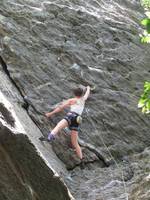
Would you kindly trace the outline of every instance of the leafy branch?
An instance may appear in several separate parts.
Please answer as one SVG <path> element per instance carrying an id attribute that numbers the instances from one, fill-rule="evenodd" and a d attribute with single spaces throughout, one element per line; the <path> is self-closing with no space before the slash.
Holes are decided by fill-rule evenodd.
<path id="1" fill-rule="evenodd" d="M 146 114 L 150 113 L 150 82 L 145 82 L 144 85 L 144 90 L 143 94 L 142 94 L 138 104 L 138 108 L 141 108 L 142 109 L 142 113 L 146 113 Z"/>
<path id="2" fill-rule="evenodd" d="M 141 0 L 141 5 L 144 7 L 146 18 L 144 18 L 141 22 L 141 23 L 144 27 L 145 29 L 141 35 L 140 34 L 141 40 L 141 42 L 144 43 L 150 43 L 150 0 Z"/>
<path id="3" fill-rule="evenodd" d="M 145 28 L 146 29 L 142 32 L 144 33 L 140 35 L 141 39 L 141 42 L 144 43 L 150 43 L 150 0 L 141 0 L 141 4 L 144 8 L 145 9 L 145 13 L 147 17 L 142 20 L 141 23 Z M 146 81 L 144 84 L 144 89 L 143 94 L 142 94 L 138 103 L 138 108 L 141 108 L 142 112 L 142 113 L 146 113 L 146 114 L 150 113 L 150 82 Z"/>

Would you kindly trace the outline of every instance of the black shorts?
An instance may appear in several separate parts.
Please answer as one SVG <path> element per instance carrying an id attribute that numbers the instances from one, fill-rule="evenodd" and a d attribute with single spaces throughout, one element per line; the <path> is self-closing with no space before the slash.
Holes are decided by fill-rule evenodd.
<path id="1" fill-rule="evenodd" d="M 68 112 L 70 113 L 66 113 L 68 114 L 63 118 L 67 120 L 69 129 L 72 130 L 78 131 L 79 129 L 79 124 L 77 122 L 77 118 L 79 115 L 78 114 L 73 112 Z"/>

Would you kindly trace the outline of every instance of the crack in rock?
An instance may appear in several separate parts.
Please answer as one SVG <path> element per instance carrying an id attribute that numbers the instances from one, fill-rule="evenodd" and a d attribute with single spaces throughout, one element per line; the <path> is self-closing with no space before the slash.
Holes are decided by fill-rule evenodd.
<path id="1" fill-rule="evenodd" d="M 29 106 L 31 106 L 34 111 L 38 114 L 43 115 L 41 112 L 37 111 L 37 110 L 33 105 L 31 102 L 32 101 L 29 101 L 27 97 L 17 84 L 13 78 L 11 76 L 6 63 L 2 57 L 1 55 L 0 57 L 0 63 L 2 67 L 3 71 L 4 71 L 10 81 L 18 91 L 22 98 L 23 98 L 24 102 L 22 105 L 22 106 L 27 112 L 31 119 L 40 130 L 42 132 L 40 127 L 39 126 L 39 125 L 32 115 L 29 114 Z"/>
<path id="2" fill-rule="evenodd" d="M 100 160 L 103 162 L 106 167 L 109 167 L 110 165 L 109 160 L 108 162 L 102 154 L 103 153 L 99 151 L 92 145 L 83 141 L 84 140 L 79 139 L 79 141 L 80 145 L 88 149 L 96 155 L 99 159 Z"/>

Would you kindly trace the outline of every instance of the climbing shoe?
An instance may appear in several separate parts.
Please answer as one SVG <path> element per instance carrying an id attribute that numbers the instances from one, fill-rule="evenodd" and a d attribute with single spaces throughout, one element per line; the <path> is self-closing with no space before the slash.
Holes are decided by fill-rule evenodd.
<path id="1" fill-rule="evenodd" d="M 55 140 L 55 136 L 53 134 L 49 133 L 48 136 L 48 138 L 46 138 L 43 136 L 42 136 L 38 139 L 41 141 L 45 141 L 50 142 L 54 140 Z"/>
<path id="2" fill-rule="evenodd" d="M 49 142 L 55 140 L 55 136 L 53 134 L 49 133 L 48 136 L 47 141 Z"/>

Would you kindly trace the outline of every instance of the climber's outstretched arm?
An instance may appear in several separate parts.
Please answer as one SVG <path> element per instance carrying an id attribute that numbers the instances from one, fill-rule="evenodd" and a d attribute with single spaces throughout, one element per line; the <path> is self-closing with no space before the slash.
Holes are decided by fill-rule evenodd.
<path id="1" fill-rule="evenodd" d="M 52 111 L 45 114 L 46 117 L 51 117 L 51 116 L 64 110 L 65 108 L 70 107 L 70 105 L 74 104 L 75 102 L 75 98 L 70 98 L 72 99 L 69 99 L 63 102 L 59 105 Z"/>
<path id="2" fill-rule="evenodd" d="M 87 86 L 86 92 L 85 93 L 83 97 L 85 101 L 86 99 L 87 101 L 88 96 L 89 98 L 90 90 L 90 86 Z"/>

